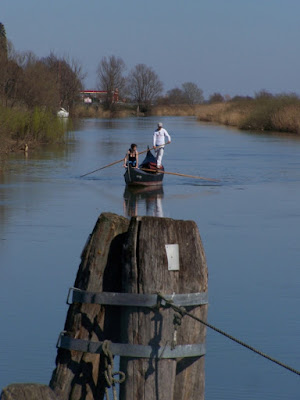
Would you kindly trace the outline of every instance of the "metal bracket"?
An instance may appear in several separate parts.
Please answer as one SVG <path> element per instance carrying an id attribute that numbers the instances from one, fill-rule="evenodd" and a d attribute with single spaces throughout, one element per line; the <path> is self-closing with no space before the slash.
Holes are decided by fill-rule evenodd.
<path id="1" fill-rule="evenodd" d="M 158 294 L 142 294 L 126 293 L 104 292 L 92 292 L 84 291 L 75 287 L 71 287 L 69 290 L 67 300 L 67 304 L 77 303 L 81 303 L 105 305 L 125 306 L 144 307 L 152 308 L 158 305 Z M 206 304 L 208 304 L 208 292 L 200 292 L 198 293 L 178 294 L 164 295 L 168 300 L 172 300 L 172 303 L 177 306 L 196 306 Z"/>
<path id="2" fill-rule="evenodd" d="M 173 348 L 168 345 L 162 347 L 158 346 L 140 345 L 117 343 L 110 343 L 110 350 L 113 355 L 118 355 L 122 357 L 160 359 L 170 359 L 192 357 L 199 357 L 205 355 L 205 344 L 196 344 L 178 345 Z M 69 336 L 66 336 L 66 330 L 60 333 L 57 343 L 57 348 L 63 348 L 63 349 L 97 354 L 102 353 L 102 348 L 103 342 L 96 342 L 80 339 L 75 339 Z"/>

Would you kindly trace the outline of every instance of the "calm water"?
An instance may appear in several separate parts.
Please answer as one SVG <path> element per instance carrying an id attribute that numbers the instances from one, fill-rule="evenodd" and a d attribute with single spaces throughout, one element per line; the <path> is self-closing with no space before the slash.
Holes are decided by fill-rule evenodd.
<path id="1" fill-rule="evenodd" d="M 300 141 L 290 136 L 270 136 L 245 133 L 223 127 L 201 124 L 191 118 L 166 118 L 162 120 L 172 136 L 173 143 L 166 147 L 164 159 L 165 170 L 220 179 L 219 184 L 166 175 L 162 190 L 150 193 L 126 191 L 121 163 L 80 179 L 83 174 L 122 158 L 131 143 L 136 142 L 140 151 L 151 145 L 152 136 L 157 120 L 152 118 L 117 120 L 87 120 L 81 123 L 70 136 L 64 149 L 54 147 L 30 153 L 26 159 L 22 154 L 14 156 L 0 176 L 0 319 L 0 389 L 13 382 L 38 382 L 48 384 L 54 367 L 56 352 L 55 344 L 59 333 L 63 328 L 67 310 L 66 299 L 68 288 L 73 285 L 80 260 L 80 253 L 100 213 L 108 211 L 123 215 L 155 215 L 180 219 L 196 220 L 204 244 L 209 272 L 209 322 L 298 370 L 300 365 Z M 295 400 L 300 398 L 300 377 L 256 355 L 208 329 L 206 364 L 206 399 Z"/>

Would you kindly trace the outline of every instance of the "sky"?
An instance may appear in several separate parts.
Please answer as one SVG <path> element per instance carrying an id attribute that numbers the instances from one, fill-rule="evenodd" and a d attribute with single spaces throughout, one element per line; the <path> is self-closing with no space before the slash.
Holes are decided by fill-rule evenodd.
<path id="1" fill-rule="evenodd" d="M 123 59 L 127 67 L 127 73 L 137 64 L 142 63 L 154 69 L 163 83 L 165 91 L 181 86 L 183 82 L 194 82 L 203 90 L 205 99 L 216 92 L 226 95 L 252 95 L 264 89 L 274 94 L 281 93 L 296 93 L 300 95 L 300 0 L 125 0 L 0 0 L 0 20 L 5 26 L 7 37 L 13 44 L 16 51 L 32 51 L 39 57 L 44 57 L 53 51 L 56 55 L 75 60 L 80 64 L 87 75 L 84 82 L 85 89 L 97 89 L 97 66 L 104 56 L 114 55 Z"/>

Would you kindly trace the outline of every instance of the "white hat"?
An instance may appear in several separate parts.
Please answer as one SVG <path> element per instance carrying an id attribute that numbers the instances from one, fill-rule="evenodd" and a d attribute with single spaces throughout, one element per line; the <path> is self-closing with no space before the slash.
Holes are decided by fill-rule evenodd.
<path id="1" fill-rule="evenodd" d="M 158 127 L 162 127 L 163 125 L 160 121 L 158 124 Z"/>

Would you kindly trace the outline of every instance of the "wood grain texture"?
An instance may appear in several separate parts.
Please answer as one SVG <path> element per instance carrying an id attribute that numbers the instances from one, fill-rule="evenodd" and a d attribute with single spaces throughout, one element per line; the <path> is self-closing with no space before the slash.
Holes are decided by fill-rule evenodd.
<path id="1" fill-rule="evenodd" d="M 111 213 L 102 213 L 99 218 L 89 238 L 81 256 L 81 261 L 74 286 L 83 290 L 98 292 L 107 291 L 117 292 L 121 290 L 120 256 L 123 243 L 122 235 L 127 231 L 129 223 L 128 219 Z M 102 399 L 104 391 L 103 374 L 103 362 L 100 355 L 59 349 L 56 361 L 56 368 L 53 373 L 50 386 L 60 399 L 64 400 L 95 399 Z M 109 339 L 113 341 L 118 341 L 120 327 L 119 323 L 120 319 L 119 310 L 115 307 L 105 307 L 94 304 L 72 304 L 69 308 L 64 329 L 74 338 L 98 341 Z M 106 313 L 110 314 L 109 318 L 105 318 Z"/>
<path id="2" fill-rule="evenodd" d="M 1 400 L 58 400 L 54 392 L 48 386 L 40 384 L 27 383 L 25 384 L 12 384 L 4 388 L 1 394 Z"/>
<path id="3" fill-rule="evenodd" d="M 130 293 L 155 293 L 160 292 L 164 294 L 181 293 L 189 293 L 207 291 L 207 269 L 204 251 L 197 226 L 193 221 L 181 221 L 164 218 L 146 217 L 132 218 L 125 241 L 122 272 L 123 276 L 123 291 Z M 120 400 L 163 400 L 204 399 L 204 356 L 191 360 L 157 360 L 121 358 L 120 369 L 126 373 L 126 383 L 121 386 L 120 395 Z M 151 310 L 129 307 L 122 312 L 122 341 L 126 343 L 159 346 L 170 345 L 173 339 L 174 329 L 174 312 L 170 309 Z M 184 316 L 181 325 L 178 329 L 177 344 L 184 344 L 203 343 L 205 339 L 205 327 Z M 169 271 L 167 256 L 165 248 L 165 244 L 179 244 L 179 251 L 180 271 Z M 206 319 L 207 305 L 194 307 L 191 311 L 200 317 Z"/>

